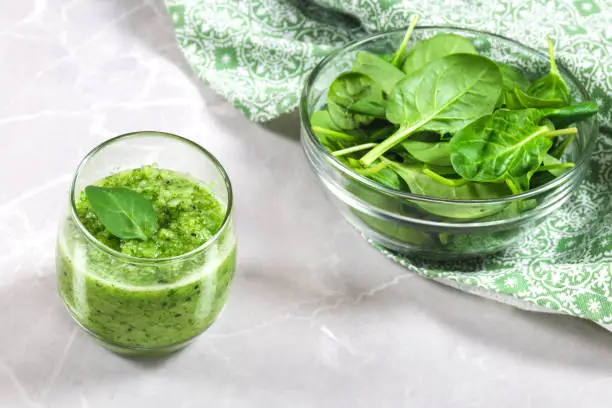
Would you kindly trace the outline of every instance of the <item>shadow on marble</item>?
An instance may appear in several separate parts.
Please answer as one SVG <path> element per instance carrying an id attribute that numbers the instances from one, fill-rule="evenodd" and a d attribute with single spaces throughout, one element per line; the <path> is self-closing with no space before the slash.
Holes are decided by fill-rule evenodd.
<path id="1" fill-rule="evenodd" d="M 592 322 L 570 316 L 526 311 L 507 305 L 500 304 L 494 301 L 481 298 L 424 278 L 419 278 L 418 290 L 414 284 L 403 289 L 401 295 L 390 293 L 386 297 L 380 296 L 368 299 L 366 303 L 361 305 L 369 309 L 382 307 L 375 302 L 396 302 L 393 307 L 405 306 L 424 313 L 431 318 L 458 333 L 494 348 L 498 349 L 522 359 L 539 360 L 549 364 L 555 364 L 586 369 L 596 369 L 609 375 L 612 375 L 612 333 Z M 517 316 L 521 317 L 500 321 L 500 317 Z M 491 313 L 483 313 L 487 308 L 491 308 Z"/>
<path id="2" fill-rule="evenodd" d="M 277 135 L 285 137 L 292 140 L 299 141 L 300 137 L 300 119 L 298 111 L 294 111 L 283 115 L 266 123 L 260 124 L 261 127 Z"/>
<path id="3" fill-rule="evenodd" d="M 155 370 L 162 367 L 171 361 L 179 357 L 190 345 L 187 345 L 186 347 L 168 354 L 163 355 L 143 356 L 133 356 L 117 355 L 126 361 L 131 363 L 144 369 L 148 369 Z"/>

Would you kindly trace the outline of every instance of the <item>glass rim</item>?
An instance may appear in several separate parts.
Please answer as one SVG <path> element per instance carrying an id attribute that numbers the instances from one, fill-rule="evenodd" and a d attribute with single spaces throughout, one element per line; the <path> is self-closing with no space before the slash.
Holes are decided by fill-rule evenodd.
<path id="1" fill-rule="evenodd" d="M 99 144 L 87 153 L 80 162 L 76 169 L 69 189 L 71 213 L 72 218 L 79 230 L 86 238 L 91 243 L 104 252 L 114 257 L 121 258 L 132 263 L 149 264 L 170 263 L 187 259 L 205 250 L 220 238 L 230 223 L 231 216 L 233 211 L 233 192 L 231 182 L 227 173 L 222 165 L 214 155 L 197 143 L 191 140 L 181 136 L 167 132 L 142 130 L 123 134 L 113 137 Z M 194 148 L 211 160 L 217 170 L 222 176 L 228 195 L 224 218 L 218 230 L 208 239 L 201 245 L 188 252 L 178 255 L 170 257 L 156 258 L 145 258 L 124 254 L 104 244 L 95 237 L 86 229 L 77 215 L 76 208 L 75 194 L 77 181 L 82 171 L 91 159 L 98 153 L 106 147 L 114 143 L 128 138 L 144 136 L 146 135 L 172 139 Z"/>
<path id="2" fill-rule="evenodd" d="M 329 54 L 318 63 L 308 77 L 301 93 L 299 107 L 301 125 L 305 129 L 309 140 L 323 159 L 352 180 L 389 195 L 421 202 L 455 204 L 476 204 L 481 205 L 510 203 L 516 200 L 531 198 L 554 189 L 563 184 L 570 182 L 588 162 L 597 138 L 598 120 L 597 115 L 587 119 L 587 126 L 591 127 L 587 141 L 577 160 L 574 162 L 575 166 L 549 182 L 530 190 L 514 195 L 499 198 L 487 199 L 462 200 L 430 197 L 392 189 L 376 182 L 348 168 L 327 150 L 321 143 L 312 130 L 310 123 L 311 112 L 308 103 L 308 99 L 315 82 L 322 70 L 338 56 L 349 51 L 357 50 L 360 46 L 370 42 L 394 35 L 402 35 L 406 32 L 404 28 L 365 36 L 340 47 Z M 497 38 L 514 45 L 528 53 L 537 55 L 542 58 L 548 60 L 548 55 L 538 50 L 501 35 L 485 31 L 448 25 L 428 25 L 415 27 L 413 32 L 432 30 L 443 30 L 484 35 Z M 592 100 L 591 96 L 579 80 L 562 63 L 556 60 L 558 68 L 571 82 L 585 100 Z"/>

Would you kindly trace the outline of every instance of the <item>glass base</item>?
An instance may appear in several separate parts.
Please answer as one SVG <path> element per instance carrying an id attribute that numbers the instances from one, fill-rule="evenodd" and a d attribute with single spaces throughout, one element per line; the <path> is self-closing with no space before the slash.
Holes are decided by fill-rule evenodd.
<path id="1" fill-rule="evenodd" d="M 116 354 L 127 357 L 162 357 L 178 351 L 184 348 L 194 341 L 201 333 L 183 341 L 162 346 L 151 347 L 139 346 L 133 346 L 117 343 L 107 339 L 90 330 L 81 323 L 74 315 L 68 305 L 64 301 L 64 305 L 67 311 L 73 320 L 82 330 L 93 338 L 104 347 Z"/>
<path id="2" fill-rule="evenodd" d="M 181 350 L 190 344 L 194 338 L 178 343 L 172 344 L 172 345 L 149 348 L 145 347 L 135 347 L 122 345 L 107 341 L 97 336 L 86 329 L 84 330 L 89 334 L 101 345 L 114 353 L 127 357 L 163 357 Z"/>

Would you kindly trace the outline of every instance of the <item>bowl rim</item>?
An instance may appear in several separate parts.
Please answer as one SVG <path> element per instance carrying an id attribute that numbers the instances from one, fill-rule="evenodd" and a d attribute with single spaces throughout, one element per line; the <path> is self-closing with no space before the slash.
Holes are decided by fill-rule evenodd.
<path id="1" fill-rule="evenodd" d="M 405 32 L 405 28 L 401 28 L 364 36 L 345 45 L 335 50 L 329 54 L 318 63 L 309 75 L 303 87 L 298 107 L 301 125 L 305 130 L 309 140 L 328 163 L 351 179 L 388 195 L 423 202 L 468 205 L 476 204 L 480 205 L 510 203 L 514 201 L 530 198 L 554 189 L 572 180 L 589 161 L 597 139 L 598 120 L 597 114 L 585 121 L 585 125 L 589 126 L 589 137 L 579 158 L 574 162 L 575 166 L 549 182 L 530 190 L 514 195 L 491 199 L 460 200 L 430 197 L 392 189 L 376 182 L 348 168 L 327 150 L 321 143 L 312 130 L 310 123 L 311 112 L 308 106 L 309 94 L 320 72 L 339 55 L 357 48 L 366 43 L 394 35 L 401 35 Z M 549 59 L 547 54 L 504 36 L 482 30 L 472 29 L 449 25 L 425 25 L 415 27 L 414 32 L 433 30 L 443 30 L 461 33 L 479 34 L 497 38 L 518 47 L 531 54 L 537 55 L 547 60 Z M 559 70 L 578 90 L 584 100 L 592 100 L 591 96 L 582 84 L 565 66 L 562 62 L 556 61 Z"/>
<path id="2" fill-rule="evenodd" d="M 110 138 L 91 149 L 82 159 L 74 172 L 69 189 L 70 216 L 77 228 L 91 244 L 110 256 L 135 264 L 143 265 L 148 264 L 166 264 L 186 260 L 204 251 L 218 241 L 227 229 L 231 221 L 234 204 L 233 191 L 229 176 L 220 162 L 213 154 L 197 143 L 184 137 L 167 132 L 151 130 L 142 130 L 123 134 Z M 76 207 L 77 187 L 77 182 L 81 173 L 94 156 L 108 146 L 126 139 L 142 137 L 150 136 L 171 139 L 195 149 L 209 159 L 221 176 L 227 191 L 227 203 L 223 220 L 217 231 L 208 239 L 199 246 L 185 253 L 170 257 L 150 258 L 137 257 L 120 252 L 106 245 L 97 239 L 83 224 L 78 216 Z"/>

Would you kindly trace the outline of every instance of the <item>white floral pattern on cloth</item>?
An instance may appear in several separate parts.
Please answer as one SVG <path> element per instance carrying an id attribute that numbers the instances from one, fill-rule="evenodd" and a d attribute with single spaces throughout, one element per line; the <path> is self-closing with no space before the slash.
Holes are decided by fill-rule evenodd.
<path id="1" fill-rule="evenodd" d="M 555 40 L 558 57 L 585 85 L 601 108 L 600 123 L 610 126 L 612 122 L 612 1 L 606 0 L 308 0 L 166 0 L 175 28 L 178 42 L 197 74 L 254 121 L 266 121 L 295 109 L 304 80 L 319 60 L 332 50 L 367 33 L 405 27 L 413 13 L 419 13 L 421 25 L 436 24 L 453 25 L 495 32 L 539 49 L 545 50 L 547 35 Z"/>
<path id="2" fill-rule="evenodd" d="M 335 48 L 370 32 L 405 27 L 413 13 L 421 15 L 421 24 L 455 25 L 498 33 L 536 48 L 545 49 L 547 36 L 554 39 L 558 57 L 584 84 L 600 107 L 600 125 L 612 126 L 612 1 L 602 0 L 357 0 L 166 0 L 175 26 L 178 43 L 197 74 L 254 121 L 266 121 L 296 108 L 303 83 L 318 61 Z M 612 135 L 599 137 L 588 176 L 574 199 L 550 217 L 520 243 L 500 254 L 478 261 L 464 261 L 441 265 L 418 263 L 379 248 L 383 253 L 410 270 L 469 292 L 534 310 L 549 310 L 589 319 L 604 325 L 612 324 Z"/>

